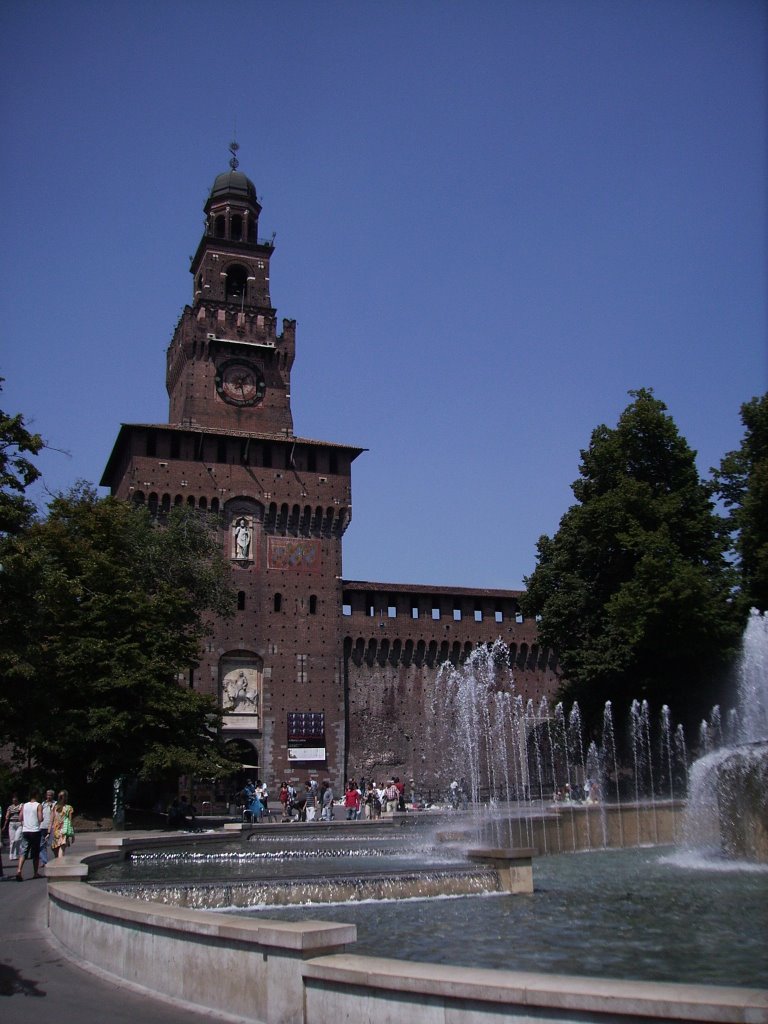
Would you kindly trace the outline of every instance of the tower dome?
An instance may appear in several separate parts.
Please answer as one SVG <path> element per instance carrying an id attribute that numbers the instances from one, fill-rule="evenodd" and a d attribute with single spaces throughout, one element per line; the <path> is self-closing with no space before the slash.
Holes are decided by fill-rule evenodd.
<path id="1" fill-rule="evenodd" d="M 212 201 L 228 197 L 255 204 L 257 200 L 255 184 L 242 172 L 233 169 L 216 176 L 209 197 Z"/>
<path id="2" fill-rule="evenodd" d="M 257 205 L 256 189 L 253 183 L 244 173 L 237 170 L 239 163 L 236 154 L 240 147 L 234 139 L 229 148 L 232 155 L 229 162 L 230 170 L 217 175 L 211 190 L 208 203 L 225 199 L 232 199 L 252 204 Z"/>

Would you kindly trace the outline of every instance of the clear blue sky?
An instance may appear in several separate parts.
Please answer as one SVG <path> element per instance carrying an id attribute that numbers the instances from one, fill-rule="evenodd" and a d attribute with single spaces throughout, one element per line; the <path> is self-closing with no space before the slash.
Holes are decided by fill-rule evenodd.
<path id="1" fill-rule="evenodd" d="M 260 234 L 278 233 L 270 283 L 278 315 L 299 321 L 292 407 L 297 434 L 369 448 L 353 466 L 353 521 L 345 540 L 344 575 L 359 580 L 515 588 L 534 567 L 538 535 L 555 532 L 594 426 L 615 423 L 633 388 L 653 387 L 696 452 L 703 474 L 742 438 L 739 405 L 768 388 L 766 336 L 766 3 L 747 0 L 492 0 L 393 2 L 38 2 L 4 3 L 1 16 L 2 146 L 2 408 L 23 414 L 55 449 L 40 459 L 49 491 L 67 489 L 78 477 L 98 482 L 121 422 L 166 422 L 165 353 L 179 312 L 192 295 L 188 263 L 202 232 L 202 207 L 236 126 L 241 162 L 263 201 Z"/>

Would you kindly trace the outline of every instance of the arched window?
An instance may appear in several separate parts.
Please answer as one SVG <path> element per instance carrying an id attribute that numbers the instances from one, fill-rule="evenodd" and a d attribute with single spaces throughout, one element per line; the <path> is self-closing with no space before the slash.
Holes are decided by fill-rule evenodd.
<path id="1" fill-rule="evenodd" d="M 214 237 L 221 238 L 225 237 L 225 216 L 222 214 L 218 214 L 214 220 Z"/>
<path id="2" fill-rule="evenodd" d="M 226 301 L 237 300 L 239 301 L 244 298 L 245 294 L 247 279 L 247 272 L 246 268 L 239 264 L 232 264 L 227 268 L 226 275 Z"/>
<path id="3" fill-rule="evenodd" d="M 230 238 L 233 240 L 242 240 L 243 223 L 243 219 L 241 215 L 237 214 L 232 214 L 230 222 Z"/>

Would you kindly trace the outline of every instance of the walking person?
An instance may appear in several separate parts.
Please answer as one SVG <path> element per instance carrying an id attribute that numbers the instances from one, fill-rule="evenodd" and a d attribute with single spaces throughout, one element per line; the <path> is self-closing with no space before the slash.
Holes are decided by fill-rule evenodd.
<path id="1" fill-rule="evenodd" d="M 397 801 L 398 799 L 397 810 L 401 812 L 406 812 L 405 795 L 405 785 L 398 776 L 395 776 L 393 780 L 398 794 Z"/>
<path id="2" fill-rule="evenodd" d="M 365 797 L 365 811 L 366 817 L 370 820 L 381 818 L 381 803 L 378 791 L 375 782 L 368 782 Z"/>
<path id="3" fill-rule="evenodd" d="M 260 823 L 263 819 L 265 808 L 260 795 L 261 791 L 261 784 L 258 779 L 255 784 L 253 782 L 249 782 L 245 790 L 247 802 L 246 810 L 250 816 L 252 823 Z"/>
<path id="4" fill-rule="evenodd" d="M 5 814 L 4 825 L 8 828 L 9 848 L 9 862 L 18 861 L 21 853 L 22 833 L 22 805 L 18 798 L 17 794 L 13 793 Z"/>
<path id="5" fill-rule="evenodd" d="M 313 787 L 312 782 L 308 780 L 305 784 L 305 793 L 304 798 L 305 802 L 304 821 L 314 821 L 316 817 L 317 801 L 317 796 L 315 787 Z"/>
<path id="6" fill-rule="evenodd" d="M 289 805 L 290 798 L 289 789 L 287 784 L 284 780 L 279 791 L 279 801 L 282 806 L 282 821 L 286 822 L 290 820 Z"/>
<path id="7" fill-rule="evenodd" d="M 27 859 L 31 860 L 33 865 L 33 878 L 39 878 L 39 858 L 41 834 L 41 828 L 43 817 L 42 805 L 39 800 L 39 790 L 33 789 L 30 794 L 30 799 L 22 805 L 22 838 L 21 853 L 18 863 L 16 878 L 19 882 L 23 880 L 23 865 Z"/>
<path id="8" fill-rule="evenodd" d="M 346 811 L 346 820 L 357 820 L 359 814 L 360 804 L 360 794 L 354 781 L 350 780 L 348 783 L 344 798 L 344 804 Z"/>
<path id="9" fill-rule="evenodd" d="M 63 858 L 67 847 L 74 841 L 73 808 L 68 802 L 68 794 L 66 790 L 61 790 L 53 810 L 50 831 L 50 839 L 51 849 L 57 858 Z"/>
<path id="10" fill-rule="evenodd" d="M 43 816 L 41 826 L 40 857 L 40 862 L 41 866 L 45 866 L 49 860 L 50 846 L 50 830 L 55 802 L 55 794 L 52 789 L 48 789 L 42 804 Z"/>
<path id="11" fill-rule="evenodd" d="M 386 805 L 386 813 L 389 817 L 397 811 L 399 798 L 399 793 L 396 785 L 394 779 L 390 779 L 385 791 Z"/>
<path id="12" fill-rule="evenodd" d="M 321 797 L 322 807 L 322 821 L 331 821 L 334 817 L 333 811 L 334 799 L 334 793 L 330 781 L 324 781 L 322 785 Z"/>

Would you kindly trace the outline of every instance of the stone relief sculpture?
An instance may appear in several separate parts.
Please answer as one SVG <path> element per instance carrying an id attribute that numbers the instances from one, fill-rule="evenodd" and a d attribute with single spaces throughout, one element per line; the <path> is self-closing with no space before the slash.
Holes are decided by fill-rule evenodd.
<path id="1" fill-rule="evenodd" d="M 253 715 L 258 713 L 258 686 L 255 669 L 236 668 L 225 674 L 222 684 L 222 702 L 223 710 L 229 714 L 236 714 L 240 713 Z"/>

